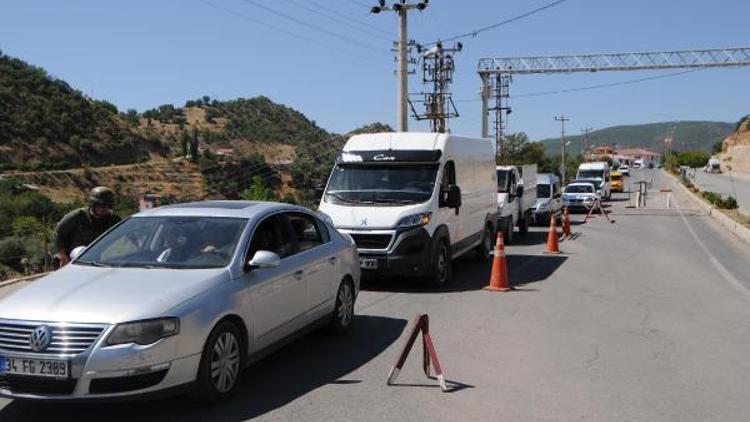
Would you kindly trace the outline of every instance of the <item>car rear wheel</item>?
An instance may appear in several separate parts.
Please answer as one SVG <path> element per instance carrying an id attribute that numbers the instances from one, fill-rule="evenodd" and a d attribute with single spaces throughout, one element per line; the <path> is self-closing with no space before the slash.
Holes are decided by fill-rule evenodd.
<path id="1" fill-rule="evenodd" d="M 355 296 L 353 283 L 348 278 L 342 281 L 337 292 L 334 310 L 329 327 L 332 332 L 336 334 L 343 334 L 347 332 L 351 324 L 354 317 L 354 310 Z"/>
<path id="2" fill-rule="evenodd" d="M 213 330 L 204 347 L 198 372 L 196 385 L 191 394 L 191 398 L 197 401 L 208 403 L 217 403 L 225 400 L 235 393 L 240 383 L 243 360 L 243 350 L 238 327 L 230 321 L 223 321 Z"/>

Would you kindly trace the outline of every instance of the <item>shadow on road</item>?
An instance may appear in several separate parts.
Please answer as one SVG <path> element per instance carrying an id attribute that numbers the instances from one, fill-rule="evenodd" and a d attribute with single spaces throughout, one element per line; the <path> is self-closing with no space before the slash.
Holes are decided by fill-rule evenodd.
<path id="1" fill-rule="evenodd" d="M 492 266 L 491 259 L 481 263 L 470 258 L 459 258 L 453 262 L 453 280 L 444 286 L 435 287 L 420 281 L 404 278 L 386 278 L 363 280 L 362 290 L 392 292 L 417 293 L 447 293 L 480 290 L 488 285 Z M 509 277 L 513 285 L 522 285 L 548 280 L 568 257 L 558 255 L 515 255 L 508 253 L 507 258 Z"/>
<path id="2" fill-rule="evenodd" d="M 213 407 L 196 404 L 183 397 L 139 403 L 97 404 L 49 404 L 15 401 L 0 410 L 0 419 L 4 422 L 27 422 L 57 420 L 73 420 L 80 422 L 105 420 L 109 422 L 128 421 L 146 422 L 151 421 L 220 421 L 239 422 L 259 416 L 282 406 L 326 384 L 359 384 L 360 380 L 340 379 L 373 359 L 398 339 L 407 323 L 407 320 L 375 316 L 357 316 L 349 334 L 339 337 L 332 336 L 319 332 L 306 336 L 253 365 L 244 372 L 244 380 L 237 396 L 224 404 Z"/>

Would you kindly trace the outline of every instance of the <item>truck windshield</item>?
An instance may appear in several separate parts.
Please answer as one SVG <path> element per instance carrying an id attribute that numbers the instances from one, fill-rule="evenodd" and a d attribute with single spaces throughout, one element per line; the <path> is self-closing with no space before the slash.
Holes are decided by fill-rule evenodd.
<path id="1" fill-rule="evenodd" d="M 326 202 L 350 204 L 370 204 L 374 203 L 390 205 L 399 205 L 419 203 L 428 201 L 432 196 L 434 190 L 438 168 L 438 164 L 414 164 L 401 163 L 384 165 L 340 164 L 334 168 L 327 188 L 325 198 Z"/>
<path id="2" fill-rule="evenodd" d="M 581 179 L 603 179 L 604 177 L 604 171 L 602 170 L 579 170 L 576 178 Z"/>
<path id="3" fill-rule="evenodd" d="M 506 193 L 508 188 L 508 182 L 510 171 L 506 170 L 497 170 L 497 178 L 498 188 L 497 193 Z"/>
<path id="4" fill-rule="evenodd" d="M 546 184 L 537 184 L 537 197 L 540 198 L 550 198 L 551 194 L 550 185 Z"/>

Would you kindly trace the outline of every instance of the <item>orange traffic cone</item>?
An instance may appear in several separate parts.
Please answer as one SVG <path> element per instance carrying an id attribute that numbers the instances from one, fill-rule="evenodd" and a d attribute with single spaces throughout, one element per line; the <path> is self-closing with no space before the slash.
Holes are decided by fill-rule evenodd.
<path id="1" fill-rule="evenodd" d="M 569 213 L 568 207 L 564 207 L 563 224 L 563 235 L 565 236 L 569 236 L 572 234 L 571 229 Z"/>
<path id="2" fill-rule="evenodd" d="M 506 258 L 504 248 L 503 233 L 498 231 L 495 248 L 490 280 L 488 286 L 484 288 L 484 290 L 505 292 L 506 291 L 512 290 L 508 276 Z"/>
<path id="3" fill-rule="evenodd" d="M 558 236 L 556 224 L 556 219 L 553 217 L 551 220 L 549 232 L 545 249 L 544 253 L 551 254 L 556 254 L 560 253 L 558 242 Z"/>

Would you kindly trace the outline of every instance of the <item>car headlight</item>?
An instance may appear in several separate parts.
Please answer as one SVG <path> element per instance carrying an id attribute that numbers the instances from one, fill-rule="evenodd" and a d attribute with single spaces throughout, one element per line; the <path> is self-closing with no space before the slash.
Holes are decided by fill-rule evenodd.
<path id="1" fill-rule="evenodd" d="M 431 213 L 430 212 L 426 213 L 421 213 L 407 216 L 400 219 L 396 226 L 397 228 L 416 227 L 427 225 L 431 220 Z"/>
<path id="2" fill-rule="evenodd" d="M 542 203 L 538 205 L 537 210 L 538 211 L 547 211 L 549 208 L 549 204 L 547 203 Z"/>
<path id="3" fill-rule="evenodd" d="M 178 334 L 180 330 L 179 318 L 170 317 L 157 319 L 131 322 L 118 324 L 109 336 L 107 340 L 107 345 L 112 345 L 132 343 L 143 345 L 151 344 L 161 339 Z"/>

